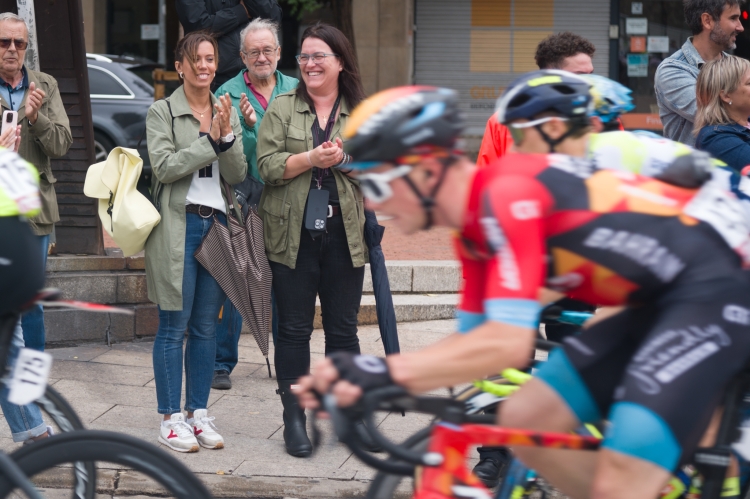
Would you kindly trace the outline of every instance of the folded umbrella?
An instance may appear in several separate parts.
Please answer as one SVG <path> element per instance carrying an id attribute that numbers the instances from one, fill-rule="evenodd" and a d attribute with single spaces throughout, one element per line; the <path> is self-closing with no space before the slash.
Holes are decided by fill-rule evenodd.
<path id="1" fill-rule="evenodd" d="M 215 217 L 214 223 L 195 254 L 196 259 L 202 264 L 217 281 L 230 300 L 240 313 L 244 322 L 249 328 L 266 360 L 270 378 L 271 370 L 268 357 L 271 320 L 271 293 L 272 275 L 265 251 L 262 220 L 256 209 L 249 209 L 244 225 L 242 221 L 231 214 L 227 214 L 227 226 L 222 225 Z"/>
<path id="2" fill-rule="evenodd" d="M 385 227 L 378 224 L 376 216 L 373 211 L 366 210 L 364 233 L 369 255 L 369 259 L 379 328 L 386 355 L 400 352 L 395 311 L 393 303 L 385 260 L 381 245 Z"/>

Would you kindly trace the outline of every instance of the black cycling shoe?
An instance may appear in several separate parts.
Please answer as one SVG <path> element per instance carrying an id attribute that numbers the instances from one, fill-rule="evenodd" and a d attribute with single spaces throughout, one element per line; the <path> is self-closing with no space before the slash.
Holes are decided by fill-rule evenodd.
<path id="1" fill-rule="evenodd" d="M 473 472 L 486 487 L 493 488 L 497 486 L 501 477 L 505 464 L 504 462 L 500 462 L 492 457 L 487 457 L 481 459 L 473 469 Z"/>
<path id="2" fill-rule="evenodd" d="M 214 371 L 213 381 L 211 387 L 213 389 L 222 390 L 226 390 L 231 389 L 232 385 L 231 380 L 229 376 L 229 372 L 225 370 Z"/>

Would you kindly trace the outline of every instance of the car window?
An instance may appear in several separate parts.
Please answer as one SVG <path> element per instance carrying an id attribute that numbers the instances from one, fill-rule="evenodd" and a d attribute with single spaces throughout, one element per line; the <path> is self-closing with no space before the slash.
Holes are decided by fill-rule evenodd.
<path id="1" fill-rule="evenodd" d="M 139 88 L 148 95 L 153 97 L 154 93 L 153 87 L 151 86 L 136 75 L 136 77 L 132 79 L 131 83 Z"/>
<path id="2" fill-rule="evenodd" d="M 89 83 L 90 89 L 90 94 L 95 95 L 129 96 L 132 93 L 110 74 L 106 71 L 93 66 L 88 66 Z"/>

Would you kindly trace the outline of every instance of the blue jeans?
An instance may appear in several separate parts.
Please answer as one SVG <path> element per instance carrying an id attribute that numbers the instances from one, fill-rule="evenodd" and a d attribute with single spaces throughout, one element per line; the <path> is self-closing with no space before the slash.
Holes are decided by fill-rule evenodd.
<path id="1" fill-rule="evenodd" d="M 242 327 L 242 318 L 239 312 L 227 297 L 223 307 L 222 318 L 217 322 L 216 331 L 216 359 L 214 369 L 216 371 L 225 370 L 231 374 L 239 360 L 238 344 Z M 275 345 L 276 339 L 278 332 L 278 322 L 275 298 L 273 291 L 271 295 L 272 309 L 272 339 Z"/>
<path id="2" fill-rule="evenodd" d="M 42 305 L 35 305 L 22 316 L 22 326 L 23 336 L 25 347 L 44 352 L 45 338 L 44 314 Z M 46 268 L 49 241 L 50 235 L 38 236 L 42 254 L 42 260 Z"/>
<path id="3" fill-rule="evenodd" d="M 186 395 L 185 410 L 190 412 L 206 408 L 212 381 L 216 349 L 215 329 L 217 316 L 226 296 L 217 282 L 193 255 L 208 232 L 213 222 L 213 218 L 204 219 L 197 214 L 186 213 L 185 255 L 182 288 L 183 306 L 182 311 L 166 311 L 159 308 L 159 326 L 153 348 L 153 361 L 159 414 L 172 414 L 180 412 L 180 405 L 183 369 L 183 344 L 186 328 L 188 336 L 184 357 L 185 361 Z M 226 217 L 219 213 L 219 222 L 226 225 Z"/>
<path id="4" fill-rule="evenodd" d="M 2 408 L 3 414 L 12 432 L 12 437 L 14 442 L 22 442 L 34 437 L 41 435 L 47 431 L 45 423 L 42 416 L 41 411 L 37 405 L 33 403 L 25 406 L 20 406 L 10 403 L 7 399 L 9 390 L 3 382 L 0 391 L 0 407 Z M 20 349 L 24 346 L 23 337 L 20 320 L 16 326 L 12 343 L 9 354 L 8 362 L 10 366 L 14 365 Z"/>

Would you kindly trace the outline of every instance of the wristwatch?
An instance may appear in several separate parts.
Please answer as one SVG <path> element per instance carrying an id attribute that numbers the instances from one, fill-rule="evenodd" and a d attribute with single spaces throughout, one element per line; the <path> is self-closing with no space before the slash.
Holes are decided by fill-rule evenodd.
<path id="1" fill-rule="evenodd" d="M 232 142 L 235 138 L 235 136 L 233 132 L 230 132 L 229 134 L 223 137 L 220 137 L 220 143 L 227 143 Z"/>

